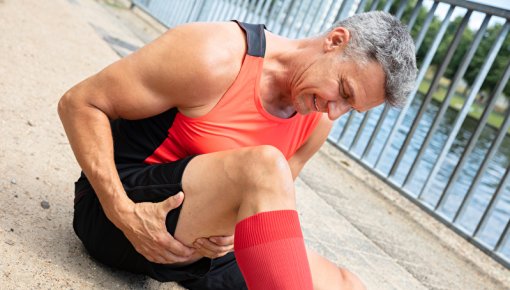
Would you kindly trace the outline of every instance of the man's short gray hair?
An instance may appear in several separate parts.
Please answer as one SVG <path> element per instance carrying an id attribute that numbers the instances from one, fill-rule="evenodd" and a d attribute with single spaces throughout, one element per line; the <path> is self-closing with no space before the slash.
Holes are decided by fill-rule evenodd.
<path id="1" fill-rule="evenodd" d="M 401 24 L 397 18 L 388 13 L 379 11 L 374 11 L 355 15 L 335 23 L 330 31 L 337 27 L 344 27 L 349 31 L 351 37 L 347 46 L 344 52 L 346 56 L 362 63 L 370 60 L 374 60 L 381 64 L 385 74 L 385 88 L 386 94 L 385 101 L 390 105 L 400 107 L 404 105 L 408 94 L 414 88 L 417 70 L 416 65 L 415 47 L 414 42 L 405 26 Z"/>

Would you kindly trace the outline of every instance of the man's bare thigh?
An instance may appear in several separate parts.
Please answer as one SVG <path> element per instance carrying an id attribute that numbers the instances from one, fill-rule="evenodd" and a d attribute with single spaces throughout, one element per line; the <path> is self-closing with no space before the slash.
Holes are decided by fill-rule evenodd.
<path id="1" fill-rule="evenodd" d="M 285 158 L 278 149 L 270 146 L 257 146 L 213 153 L 198 156 L 191 160 L 184 172 L 182 179 L 184 193 L 185 197 L 176 230 L 175 237 L 185 244 L 190 245 L 198 238 L 233 234 L 237 221 L 260 211 L 266 211 L 290 208 L 295 208 L 293 181 L 290 169 Z"/>
<path id="2" fill-rule="evenodd" d="M 191 245 L 197 238 L 204 237 L 224 235 L 232 235 L 235 227 L 240 199 L 239 193 L 236 183 L 236 177 L 234 159 L 239 157 L 242 153 L 243 149 L 238 150 L 225 151 L 197 156 L 187 165 L 182 178 L 182 185 L 185 197 L 177 225 L 175 234 L 175 238 L 187 245 Z"/>

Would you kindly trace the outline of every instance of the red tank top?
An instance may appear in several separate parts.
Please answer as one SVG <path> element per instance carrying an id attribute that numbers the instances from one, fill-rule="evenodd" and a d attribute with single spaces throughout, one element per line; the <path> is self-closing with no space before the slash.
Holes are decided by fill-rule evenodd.
<path id="1" fill-rule="evenodd" d="M 150 164 L 163 163 L 180 159 L 187 156 L 244 147 L 262 145 L 271 145 L 277 148 L 289 159 L 308 138 L 317 125 L 321 116 L 320 112 L 306 115 L 297 114 L 287 119 L 278 118 L 266 112 L 262 105 L 259 92 L 259 88 L 265 49 L 264 26 L 238 23 L 246 34 L 248 49 L 237 78 L 213 109 L 204 116 L 193 118 L 177 113 L 166 138 L 160 146 L 144 162 Z"/>

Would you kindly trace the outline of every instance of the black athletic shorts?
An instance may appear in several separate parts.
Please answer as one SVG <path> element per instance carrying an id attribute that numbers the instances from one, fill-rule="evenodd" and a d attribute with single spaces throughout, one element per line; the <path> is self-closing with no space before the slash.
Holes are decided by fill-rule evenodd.
<path id="1" fill-rule="evenodd" d="M 186 266 L 178 267 L 154 263 L 149 261 L 137 252 L 121 231 L 110 222 L 104 213 L 97 197 L 84 175 L 75 184 L 75 207 L 73 226 L 75 232 L 80 239 L 91 256 L 97 260 L 112 267 L 135 273 L 147 275 L 159 281 L 164 282 L 174 281 L 189 289 L 247 289 L 244 279 L 239 269 L 233 253 L 224 256 L 213 260 L 205 258 Z M 186 166 L 193 157 L 190 157 L 171 163 L 152 165 L 141 164 L 123 165 L 116 165 L 125 189 L 130 199 L 136 202 L 160 202 L 182 190 L 181 179 Z M 166 219 L 166 225 L 170 234 L 174 235 L 181 207 L 169 212 Z"/>

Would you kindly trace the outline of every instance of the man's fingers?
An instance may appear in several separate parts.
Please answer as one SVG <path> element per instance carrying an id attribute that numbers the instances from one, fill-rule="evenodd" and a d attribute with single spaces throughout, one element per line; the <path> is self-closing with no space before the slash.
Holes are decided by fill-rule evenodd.
<path id="1" fill-rule="evenodd" d="M 165 213 L 167 213 L 172 210 L 180 206 L 183 201 L 184 197 L 184 196 L 183 192 L 179 192 L 179 193 L 168 198 L 164 201 L 162 203 Z"/>
<path id="2" fill-rule="evenodd" d="M 167 251 L 168 252 L 161 253 L 162 259 L 160 263 L 163 264 L 168 264 L 180 262 L 184 262 L 188 260 L 188 257 L 182 257 L 174 254 L 174 253 Z"/>
<path id="3" fill-rule="evenodd" d="M 224 256 L 229 253 L 227 252 L 215 253 L 210 251 L 204 250 L 200 251 L 199 252 L 199 253 L 201 256 L 213 259 L 219 258 Z"/>
<path id="4" fill-rule="evenodd" d="M 138 252 L 152 262 L 164 264 L 170 264 L 178 262 L 183 262 L 189 260 L 196 251 L 192 248 L 186 246 L 173 238 L 167 230 L 165 222 L 165 218 L 169 211 L 181 205 L 184 197 L 182 191 L 174 196 L 170 197 L 159 203 L 153 203 L 147 202 L 135 204 L 137 228 L 125 231 L 124 233 L 136 250 Z"/>
<path id="5" fill-rule="evenodd" d="M 214 251 L 211 250 L 203 247 L 197 246 L 197 252 L 201 255 L 205 257 L 212 258 L 212 259 L 216 258 L 221 257 L 227 254 L 229 251 L 220 252 Z"/>
<path id="6" fill-rule="evenodd" d="M 223 246 L 229 246 L 234 244 L 234 235 L 229 235 L 231 236 L 214 236 L 209 238 L 209 241 L 216 244 L 216 245 Z"/>
<path id="7" fill-rule="evenodd" d="M 180 242 L 172 238 L 171 239 L 167 244 L 166 246 L 167 250 L 177 256 L 184 257 L 189 257 L 194 254 L 194 249 L 186 246 Z M 171 237 L 170 234 L 169 237 Z"/>
<path id="8" fill-rule="evenodd" d="M 223 245 L 218 245 L 205 238 L 202 238 L 197 240 L 194 244 L 195 247 L 208 250 L 208 251 L 216 253 L 223 253 L 231 251 L 233 248 L 233 244 L 226 245 L 222 246 Z"/>
<path id="9" fill-rule="evenodd" d="M 190 256 L 180 256 L 176 254 L 171 251 L 162 249 L 161 250 L 157 250 L 153 249 L 154 250 L 148 250 L 145 252 L 139 252 L 148 260 L 155 263 L 164 264 L 170 264 L 178 262 L 184 262 L 188 260 Z M 193 253 L 195 252 L 194 248 L 193 250 L 192 249 Z"/>

